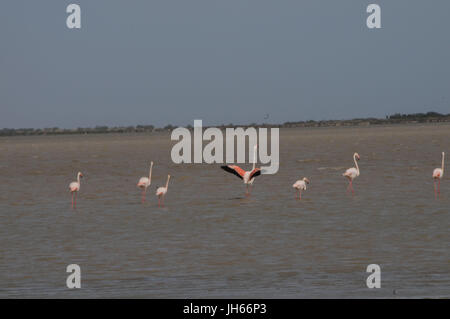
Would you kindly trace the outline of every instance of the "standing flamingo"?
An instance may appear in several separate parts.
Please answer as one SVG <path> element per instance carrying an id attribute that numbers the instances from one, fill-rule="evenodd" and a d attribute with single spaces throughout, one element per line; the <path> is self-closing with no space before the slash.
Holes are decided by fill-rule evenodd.
<path id="1" fill-rule="evenodd" d="M 442 164 L 441 168 L 435 168 L 432 176 L 434 180 L 434 184 L 435 196 L 436 198 L 438 193 L 440 196 L 440 180 L 442 179 L 444 172 L 444 162 L 445 154 L 446 153 L 442 152 Z M 436 188 L 436 180 L 438 180 L 438 187 L 436 191 Z"/>
<path id="2" fill-rule="evenodd" d="M 162 206 L 164 206 L 164 197 L 166 194 L 168 190 L 168 186 L 170 178 L 171 177 L 169 173 L 167 180 L 166 185 L 165 187 L 159 187 L 156 191 L 156 195 L 158 198 L 158 208 L 160 205 L 160 199 L 161 201 Z"/>
<path id="3" fill-rule="evenodd" d="M 153 165 L 153 160 L 150 165 L 149 176 L 147 177 L 142 177 L 140 178 L 138 184 L 137 182 L 137 187 L 141 188 L 142 189 L 142 193 L 141 200 L 143 204 L 145 201 L 146 190 L 151 184 L 152 169 Z"/>
<path id="4" fill-rule="evenodd" d="M 256 166 L 256 155 L 257 145 L 255 145 L 254 148 L 253 166 L 251 171 L 246 171 L 236 165 L 231 165 L 221 166 L 222 169 L 237 176 L 238 177 L 243 180 L 244 184 L 246 184 L 246 196 L 250 196 L 249 185 L 253 185 L 254 179 L 255 177 L 260 175 L 261 174 L 261 170 L 262 169 L 254 167 Z"/>
<path id="5" fill-rule="evenodd" d="M 354 196 L 354 190 L 352 185 L 353 179 L 359 176 L 360 174 L 359 166 L 358 165 L 357 160 L 360 160 L 360 157 L 358 153 L 354 153 L 353 157 L 355 164 L 356 168 L 354 167 L 347 169 L 345 173 L 343 173 L 343 176 L 347 177 L 349 181 L 349 185 L 347 189 L 347 192 L 350 188 Z"/>
<path id="6" fill-rule="evenodd" d="M 298 200 L 301 200 L 301 192 L 304 190 L 306 190 L 306 184 L 309 184 L 310 182 L 308 178 L 304 177 L 304 178 L 295 182 L 292 186 L 294 188 L 298 190 Z M 296 198 L 297 200 L 297 195 Z"/>
<path id="7" fill-rule="evenodd" d="M 80 172 L 78 172 L 77 177 L 77 181 L 72 182 L 69 184 L 69 188 L 72 196 L 72 209 L 75 208 L 76 208 L 76 199 L 77 193 L 80 189 L 80 178 L 84 177 L 82 176 L 84 175 Z M 75 199 L 74 197 L 75 194 Z"/>

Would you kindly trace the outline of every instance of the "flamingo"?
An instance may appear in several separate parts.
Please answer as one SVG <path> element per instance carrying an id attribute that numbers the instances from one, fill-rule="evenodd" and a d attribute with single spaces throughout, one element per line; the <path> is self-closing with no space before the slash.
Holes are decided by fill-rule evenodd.
<path id="1" fill-rule="evenodd" d="M 304 177 L 303 179 L 299 180 L 298 180 L 291 186 L 294 188 L 298 190 L 298 199 L 301 200 L 301 194 L 302 190 L 306 190 L 306 184 L 309 184 L 310 182 L 308 178 Z M 297 196 L 296 197 L 297 199 Z"/>
<path id="2" fill-rule="evenodd" d="M 254 180 L 255 177 L 261 175 L 261 170 L 262 169 L 254 167 L 256 166 L 256 155 L 257 145 L 255 145 L 254 148 L 253 166 L 251 171 L 246 171 L 236 165 L 229 165 L 221 166 L 222 169 L 237 176 L 238 177 L 243 180 L 244 184 L 246 184 L 246 196 L 250 196 L 249 188 L 249 184 L 250 186 L 253 184 Z"/>
<path id="3" fill-rule="evenodd" d="M 171 177 L 169 173 L 167 180 L 166 185 L 165 187 L 161 187 L 157 188 L 156 193 L 157 198 L 158 196 L 158 208 L 160 205 L 160 199 L 163 207 L 164 205 L 164 197 L 166 194 L 168 190 L 168 186 L 170 178 Z"/>
<path id="4" fill-rule="evenodd" d="M 72 196 L 72 209 L 75 208 L 76 208 L 76 195 L 77 193 L 80 189 L 80 178 L 84 177 L 82 176 L 84 175 L 80 172 L 78 172 L 77 177 L 77 181 L 72 182 L 69 184 L 69 188 Z M 74 193 L 75 195 L 75 201 L 74 198 Z"/>
<path id="5" fill-rule="evenodd" d="M 434 184 L 435 196 L 436 198 L 438 193 L 440 196 L 440 180 L 442 179 L 444 172 L 444 164 L 445 154 L 446 153 L 442 152 L 442 164 L 441 168 L 435 168 L 432 176 L 434 180 Z M 436 188 L 436 180 L 438 180 L 438 187 L 436 191 Z"/>
<path id="6" fill-rule="evenodd" d="M 360 160 L 360 157 L 358 153 L 354 153 L 353 157 L 355 164 L 356 168 L 354 167 L 347 169 L 345 173 L 341 174 L 346 177 L 347 177 L 349 181 L 349 185 L 347 189 L 347 190 L 350 188 L 352 192 L 352 194 L 354 194 L 354 190 L 352 185 L 353 179 L 359 176 L 360 174 L 359 165 L 358 167 L 357 160 Z"/>
<path id="7" fill-rule="evenodd" d="M 152 169 L 153 165 L 153 160 L 150 165 L 149 176 L 147 177 L 142 177 L 140 178 L 138 184 L 137 182 L 137 187 L 141 188 L 142 190 L 142 203 L 146 202 L 145 201 L 146 190 L 151 184 Z"/>

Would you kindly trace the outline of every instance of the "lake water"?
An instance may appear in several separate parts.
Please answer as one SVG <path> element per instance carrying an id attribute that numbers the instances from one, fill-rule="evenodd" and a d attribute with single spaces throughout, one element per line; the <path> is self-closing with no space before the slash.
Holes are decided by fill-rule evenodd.
<path id="1" fill-rule="evenodd" d="M 176 165 L 170 159 L 171 143 L 169 134 L 135 135 L 88 135 L 20 137 L 0 138 L 0 297 L 105 298 L 109 297 L 140 298 L 300 298 L 320 297 L 369 298 L 450 297 L 450 181 L 448 172 L 441 181 L 441 199 L 435 199 L 431 175 L 434 168 L 441 166 L 441 151 L 450 152 L 450 125 L 401 125 L 397 126 L 352 128 L 280 129 L 280 168 L 278 174 L 257 176 L 250 198 L 245 198 L 243 181 L 220 169 L 220 164 Z M 341 174 L 353 165 L 353 152 L 359 152 L 361 174 L 354 182 L 355 196 L 346 195 L 347 180 Z M 149 161 L 154 161 L 153 175 L 147 203 L 141 204 L 137 180 L 148 174 Z M 381 289 L 367 289 L 366 266 L 373 263 L 381 266 Z M 68 184 L 76 179 L 78 170 L 84 173 L 76 211 L 71 209 Z M 70 263 L 81 266 L 81 289 L 68 289 L 66 268 Z M 157 208 L 156 187 L 165 184 L 168 172 L 172 175 L 164 208 Z M 311 182 L 301 201 L 296 200 L 292 184 L 306 175 Z"/>

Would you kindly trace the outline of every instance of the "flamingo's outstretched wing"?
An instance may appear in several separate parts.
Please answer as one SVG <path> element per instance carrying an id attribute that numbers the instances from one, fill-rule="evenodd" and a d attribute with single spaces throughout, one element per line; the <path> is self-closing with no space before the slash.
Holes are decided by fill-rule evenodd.
<path id="1" fill-rule="evenodd" d="M 221 166 L 222 169 L 226 171 L 235 175 L 241 179 L 243 179 L 245 172 L 245 171 L 238 166 L 234 165 L 228 165 L 226 166 Z"/>
<path id="2" fill-rule="evenodd" d="M 251 179 L 257 176 L 261 175 L 261 170 L 260 168 L 256 168 L 250 172 L 250 173 L 249 179 Z"/>

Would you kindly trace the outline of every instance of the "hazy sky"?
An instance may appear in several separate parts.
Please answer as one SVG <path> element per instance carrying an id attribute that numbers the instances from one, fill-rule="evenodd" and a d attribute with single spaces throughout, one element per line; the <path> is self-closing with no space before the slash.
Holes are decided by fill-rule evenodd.
<path id="1" fill-rule="evenodd" d="M 368 116 L 383 117 L 387 114 L 433 111 L 450 113 L 450 1 L 376 0 L 147 0 L 138 1 L 89 0 L 42 0 L 36 1 L 2 0 L 0 4 L 0 127 L 59 127 L 70 128 L 82 126 L 151 124 L 161 126 L 169 123 L 177 125 L 193 124 L 193 119 L 203 119 L 205 124 L 252 123 L 351 118 Z M 69 30 L 66 25 L 66 8 L 71 2 L 81 5 L 82 30 Z M 369 30 L 366 25 L 366 6 L 374 2 L 381 6 L 382 30 Z"/>

